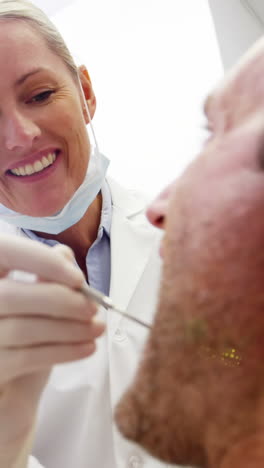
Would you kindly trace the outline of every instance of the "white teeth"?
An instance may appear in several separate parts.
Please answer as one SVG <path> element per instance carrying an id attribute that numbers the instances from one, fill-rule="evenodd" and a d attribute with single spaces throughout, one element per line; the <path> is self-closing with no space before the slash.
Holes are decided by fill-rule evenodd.
<path id="1" fill-rule="evenodd" d="M 33 165 L 29 164 L 25 165 L 27 166 L 12 169 L 10 172 L 18 176 L 23 176 L 30 175 L 34 173 L 42 171 L 44 169 L 52 164 L 56 159 L 56 154 L 54 153 L 50 153 L 46 156 L 42 156 L 41 160 L 36 161 Z"/>
<path id="2" fill-rule="evenodd" d="M 27 175 L 31 175 L 34 171 L 34 169 L 32 165 L 29 164 L 25 166 L 25 170 Z"/>
<path id="3" fill-rule="evenodd" d="M 20 166 L 17 170 L 18 174 L 16 175 L 26 175 L 26 173 L 25 168 L 21 167 Z"/>
<path id="4" fill-rule="evenodd" d="M 33 166 L 35 171 L 35 172 L 39 172 L 39 171 L 43 170 L 44 167 L 40 161 L 36 161 Z"/>
<path id="5" fill-rule="evenodd" d="M 48 159 L 46 159 L 48 158 L 44 156 L 41 161 L 43 166 L 46 167 L 48 167 L 50 164 Z"/>

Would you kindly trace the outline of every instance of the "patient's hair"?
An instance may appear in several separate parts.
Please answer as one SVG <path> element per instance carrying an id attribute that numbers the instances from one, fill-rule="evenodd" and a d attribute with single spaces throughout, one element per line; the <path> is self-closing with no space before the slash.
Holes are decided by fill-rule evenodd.
<path id="1" fill-rule="evenodd" d="M 61 35 L 57 29 L 41 9 L 26 0 L 0 0 L 0 21 L 9 20 L 13 21 L 18 20 L 29 24 L 45 41 L 49 49 L 59 57 L 60 57 L 75 79 L 77 79 L 78 73 L 77 68 L 72 57 L 72 56 Z"/>

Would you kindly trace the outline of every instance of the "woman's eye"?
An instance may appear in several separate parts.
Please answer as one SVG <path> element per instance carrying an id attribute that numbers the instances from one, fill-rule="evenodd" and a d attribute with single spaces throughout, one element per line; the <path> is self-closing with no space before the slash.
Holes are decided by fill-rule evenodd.
<path id="1" fill-rule="evenodd" d="M 29 102 L 43 102 L 49 99 L 49 97 L 55 92 L 52 90 L 48 90 L 43 92 L 42 92 L 32 97 Z"/>

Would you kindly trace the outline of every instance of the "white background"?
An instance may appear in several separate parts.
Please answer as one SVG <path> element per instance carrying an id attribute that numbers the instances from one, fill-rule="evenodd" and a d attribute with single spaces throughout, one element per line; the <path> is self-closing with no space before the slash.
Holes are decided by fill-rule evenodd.
<path id="1" fill-rule="evenodd" d="M 223 74 L 223 70 L 210 10 L 207 0 L 65 0 L 58 0 L 57 9 L 55 0 L 51 3 L 41 0 L 35 1 L 43 7 L 48 8 L 52 19 L 64 37 L 70 49 L 80 62 L 85 63 L 89 71 L 97 98 L 98 108 L 93 122 L 100 149 L 111 159 L 109 173 L 126 186 L 138 188 L 153 196 L 166 184 L 178 175 L 199 150 L 204 133 L 201 128 L 203 121 L 201 104 L 206 95 Z"/>

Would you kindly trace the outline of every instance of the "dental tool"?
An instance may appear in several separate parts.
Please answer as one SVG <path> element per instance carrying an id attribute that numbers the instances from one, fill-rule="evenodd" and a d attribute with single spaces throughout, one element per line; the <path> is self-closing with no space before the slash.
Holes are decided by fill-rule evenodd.
<path id="1" fill-rule="evenodd" d="M 97 290 L 91 287 L 86 283 L 84 283 L 80 289 L 80 293 L 81 292 L 86 296 L 93 300 L 98 304 L 101 305 L 107 309 L 112 310 L 116 312 L 124 317 L 129 319 L 149 329 L 151 328 L 151 326 L 143 321 L 129 314 L 128 313 L 117 308 L 115 306 L 110 298 Z"/>

